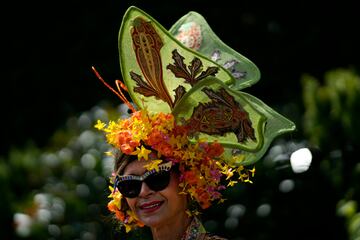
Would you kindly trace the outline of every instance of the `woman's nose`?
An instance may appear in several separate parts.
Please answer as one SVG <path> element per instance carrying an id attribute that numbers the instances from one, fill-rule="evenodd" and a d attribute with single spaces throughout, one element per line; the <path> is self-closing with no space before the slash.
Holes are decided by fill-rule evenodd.
<path id="1" fill-rule="evenodd" d="M 154 193 L 154 191 L 150 189 L 146 183 L 144 182 L 143 181 L 141 188 L 141 190 L 139 194 L 139 197 L 141 197 L 145 198 L 150 195 Z"/>

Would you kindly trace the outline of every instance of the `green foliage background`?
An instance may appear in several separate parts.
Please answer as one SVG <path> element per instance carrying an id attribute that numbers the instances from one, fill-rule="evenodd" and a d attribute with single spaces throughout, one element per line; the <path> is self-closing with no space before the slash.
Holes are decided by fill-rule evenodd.
<path id="1" fill-rule="evenodd" d="M 278 239 L 302 239 L 313 234 L 317 235 L 320 229 L 325 230 L 329 225 L 333 227 L 334 239 L 360 239 L 360 213 L 358 208 L 360 189 L 360 164 L 354 157 L 359 151 L 356 147 L 359 137 L 354 128 L 357 119 L 360 100 L 360 77 L 351 69 L 336 69 L 326 73 L 322 81 L 306 74 L 302 77 L 304 114 L 298 113 L 303 118 L 297 119 L 299 131 L 293 135 L 282 137 L 276 140 L 263 161 L 257 162 L 257 174 L 253 184 L 241 184 L 227 190 L 224 194 L 228 200 L 224 204 L 213 206 L 201 216 L 204 223 L 208 230 L 233 239 L 267 239 L 276 237 Z M 139 232 L 126 235 L 117 229 L 106 208 L 108 191 L 107 186 L 112 169 L 112 159 L 103 154 L 110 148 L 104 141 L 104 136 L 92 127 L 97 119 L 108 120 L 128 116 L 127 109 L 123 104 L 115 107 L 107 103 L 100 103 L 89 110 L 68 119 L 65 127 L 55 132 L 47 147 L 41 149 L 31 144 L 23 149 L 12 149 L 7 157 L 0 162 L 0 178 L 2 197 L 2 207 L 1 220 L 7 222 L 8 231 L 14 231 L 13 237 L 21 239 L 137 239 Z M 295 174 L 290 168 L 287 161 L 292 151 L 302 147 L 309 147 L 314 153 L 313 163 L 308 172 Z M 141 237 L 150 236 L 146 230 L 141 230 Z M 285 183 L 293 187 L 281 190 Z M 282 109 L 286 109 L 286 103 Z"/>

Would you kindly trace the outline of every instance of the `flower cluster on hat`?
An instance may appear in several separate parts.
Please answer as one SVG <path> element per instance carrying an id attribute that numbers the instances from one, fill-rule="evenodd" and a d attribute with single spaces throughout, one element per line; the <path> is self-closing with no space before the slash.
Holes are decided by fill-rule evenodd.
<path id="1" fill-rule="evenodd" d="M 228 186 L 232 186 L 239 181 L 250 182 L 250 178 L 253 174 L 252 170 L 247 169 L 243 166 L 237 167 L 231 166 L 221 161 L 221 156 L 224 150 L 221 144 L 215 142 L 209 143 L 204 139 L 198 139 L 196 143 L 190 142 L 188 137 L 189 127 L 179 125 L 175 122 L 172 114 L 166 114 L 162 113 L 150 114 L 145 108 L 132 114 L 130 118 L 126 119 L 120 119 L 115 122 L 111 120 L 107 125 L 99 120 L 95 127 L 103 131 L 106 135 L 107 142 L 128 155 L 136 155 L 139 160 L 147 161 L 151 152 L 155 151 L 158 159 L 163 159 L 166 161 L 170 161 L 179 166 L 180 174 L 180 183 L 181 193 L 190 195 L 192 199 L 196 200 L 203 209 L 209 207 L 214 200 L 220 200 L 222 195 L 220 192 Z M 154 164 L 148 166 L 148 170 L 154 169 L 163 161 L 155 161 Z M 235 179 L 234 171 L 238 173 L 238 179 Z"/>

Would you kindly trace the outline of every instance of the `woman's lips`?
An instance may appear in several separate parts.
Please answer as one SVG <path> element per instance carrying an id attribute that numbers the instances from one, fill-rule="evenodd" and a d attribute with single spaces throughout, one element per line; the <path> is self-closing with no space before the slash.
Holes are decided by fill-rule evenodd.
<path id="1" fill-rule="evenodd" d="M 160 208 L 162 206 L 163 202 L 164 201 L 154 201 L 150 202 L 142 204 L 139 206 L 140 210 L 146 213 L 150 213 L 154 212 Z"/>

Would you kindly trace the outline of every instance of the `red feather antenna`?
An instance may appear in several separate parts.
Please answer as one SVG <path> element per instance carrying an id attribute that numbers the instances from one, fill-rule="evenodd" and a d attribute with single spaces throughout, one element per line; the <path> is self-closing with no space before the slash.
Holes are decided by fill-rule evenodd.
<path id="1" fill-rule="evenodd" d="M 122 89 L 127 92 L 127 88 L 124 83 L 123 83 L 119 80 L 115 80 L 115 83 L 117 87 L 118 91 L 117 91 L 110 86 L 101 76 L 95 68 L 96 67 L 92 66 L 92 69 L 97 77 L 102 83 L 119 97 L 129 108 L 132 112 L 136 112 L 135 108 L 132 105 L 127 99 L 125 95 L 123 93 L 121 89 Z"/>

